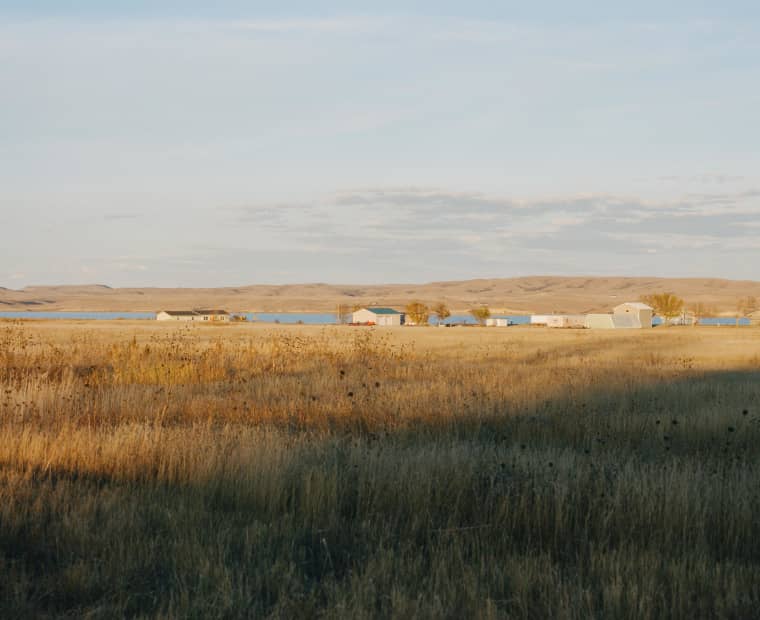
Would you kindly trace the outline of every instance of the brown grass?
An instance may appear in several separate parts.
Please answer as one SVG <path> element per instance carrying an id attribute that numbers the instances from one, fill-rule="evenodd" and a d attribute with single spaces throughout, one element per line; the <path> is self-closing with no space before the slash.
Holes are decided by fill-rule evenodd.
<path id="1" fill-rule="evenodd" d="M 513 278 L 500 278 L 414 284 L 352 285 L 318 284 L 264 285 L 218 288 L 112 288 L 101 286 L 44 286 L 28 287 L 19 291 L 0 289 L 0 306 L 6 310 L 137 311 L 207 307 L 221 307 L 236 311 L 249 310 L 260 312 L 334 312 L 338 304 L 357 305 L 389 305 L 403 308 L 414 299 L 429 304 L 444 302 L 455 312 L 466 314 L 470 308 L 486 304 L 494 311 L 511 314 L 608 312 L 621 302 L 639 300 L 645 295 L 672 291 L 689 302 L 701 302 L 712 311 L 734 316 L 738 299 L 751 295 L 760 298 L 760 282 L 703 278 L 599 277 L 528 276 Z"/>
<path id="2" fill-rule="evenodd" d="M 646 332 L 568 332 L 525 328 L 393 329 L 233 326 L 220 328 L 128 323 L 0 323 L 0 616 L 181 617 L 482 617 L 569 618 L 754 617 L 760 605 L 760 383 L 760 329 L 660 328 Z"/>

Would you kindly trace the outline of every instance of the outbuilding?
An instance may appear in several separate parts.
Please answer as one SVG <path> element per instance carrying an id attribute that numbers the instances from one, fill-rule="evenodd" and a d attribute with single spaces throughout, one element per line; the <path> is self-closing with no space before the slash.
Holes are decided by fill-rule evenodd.
<path id="1" fill-rule="evenodd" d="M 160 321 L 192 321 L 199 320 L 197 313 L 195 311 L 189 310 L 176 311 L 172 310 L 166 311 L 157 312 L 156 319 Z"/>
<path id="2" fill-rule="evenodd" d="M 352 313 L 352 324 L 365 325 L 392 326 L 400 326 L 405 324 L 405 314 L 392 308 L 382 307 L 369 307 L 362 308 Z"/>
<path id="3" fill-rule="evenodd" d="M 613 308 L 613 314 L 619 316 L 624 315 L 634 316 L 640 328 L 652 328 L 653 311 L 653 307 L 641 302 L 626 302 Z"/>
<path id="4" fill-rule="evenodd" d="M 586 321 L 586 315 L 548 315 L 546 325 L 552 328 L 584 328 Z"/>
<path id="5" fill-rule="evenodd" d="M 182 310 L 180 311 L 161 311 L 156 314 L 156 319 L 160 321 L 179 321 L 210 322 L 230 322 L 230 317 L 229 313 L 223 310 Z"/>
<path id="6" fill-rule="evenodd" d="M 635 316 L 623 314 L 597 313 L 599 314 L 590 314 L 586 315 L 585 327 L 591 329 L 629 329 L 640 328 L 641 325 Z"/>
<path id="7" fill-rule="evenodd" d="M 224 310 L 196 310 L 196 312 L 200 317 L 200 321 L 215 322 L 230 322 L 230 316 L 228 312 Z"/>

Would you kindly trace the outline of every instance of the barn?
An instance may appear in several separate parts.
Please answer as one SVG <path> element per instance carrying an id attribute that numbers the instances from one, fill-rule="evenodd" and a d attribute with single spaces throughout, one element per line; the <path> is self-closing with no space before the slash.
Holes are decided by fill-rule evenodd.
<path id="1" fill-rule="evenodd" d="M 362 308 L 352 313 L 352 323 L 362 325 L 395 326 L 400 326 L 405 324 L 405 314 L 392 308 L 382 307 L 369 307 Z"/>
<path id="2" fill-rule="evenodd" d="M 638 327 L 643 328 L 652 328 L 653 308 L 645 303 L 637 302 L 626 302 L 613 308 L 613 314 L 618 316 L 625 315 L 635 316 L 638 323 Z"/>
<path id="3" fill-rule="evenodd" d="M 586 316 L 585 327 L 595 329 L 631 329 L 652 328 L 652 321 L 653 309 L 649 306 L 640 302 L 627 302 L 614 308 L 612 314 L 589 314 Z"/>

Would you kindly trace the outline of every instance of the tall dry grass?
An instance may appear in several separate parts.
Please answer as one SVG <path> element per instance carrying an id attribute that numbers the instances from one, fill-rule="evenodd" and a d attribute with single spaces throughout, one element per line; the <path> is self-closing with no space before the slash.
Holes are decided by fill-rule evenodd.
<path id="1" fill-rule="evenodd" d="M 675 328 L 631 333 L 562 332 L 538 329 L 377 329 L 233 326 L 221 328 L 125 324 L 0 323 L 0 616 L 179 617 L 482 617 L 569 618 L 756 617 L 760 602 L 760 329 Z"/>

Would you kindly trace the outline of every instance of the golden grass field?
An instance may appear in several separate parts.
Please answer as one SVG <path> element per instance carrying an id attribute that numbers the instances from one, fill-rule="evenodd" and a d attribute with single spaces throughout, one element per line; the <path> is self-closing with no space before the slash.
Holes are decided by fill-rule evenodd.
<path id="1" fill-rule="evenodd" d="M 760 605 L 760 328 L 667 328 L 622 332 L 561 331 L 536 328 L 374 328 L 238 325 L 211 327 L 131 322 L 0 322 L 0 617 L 329 618 L 754 618 Z"/>

